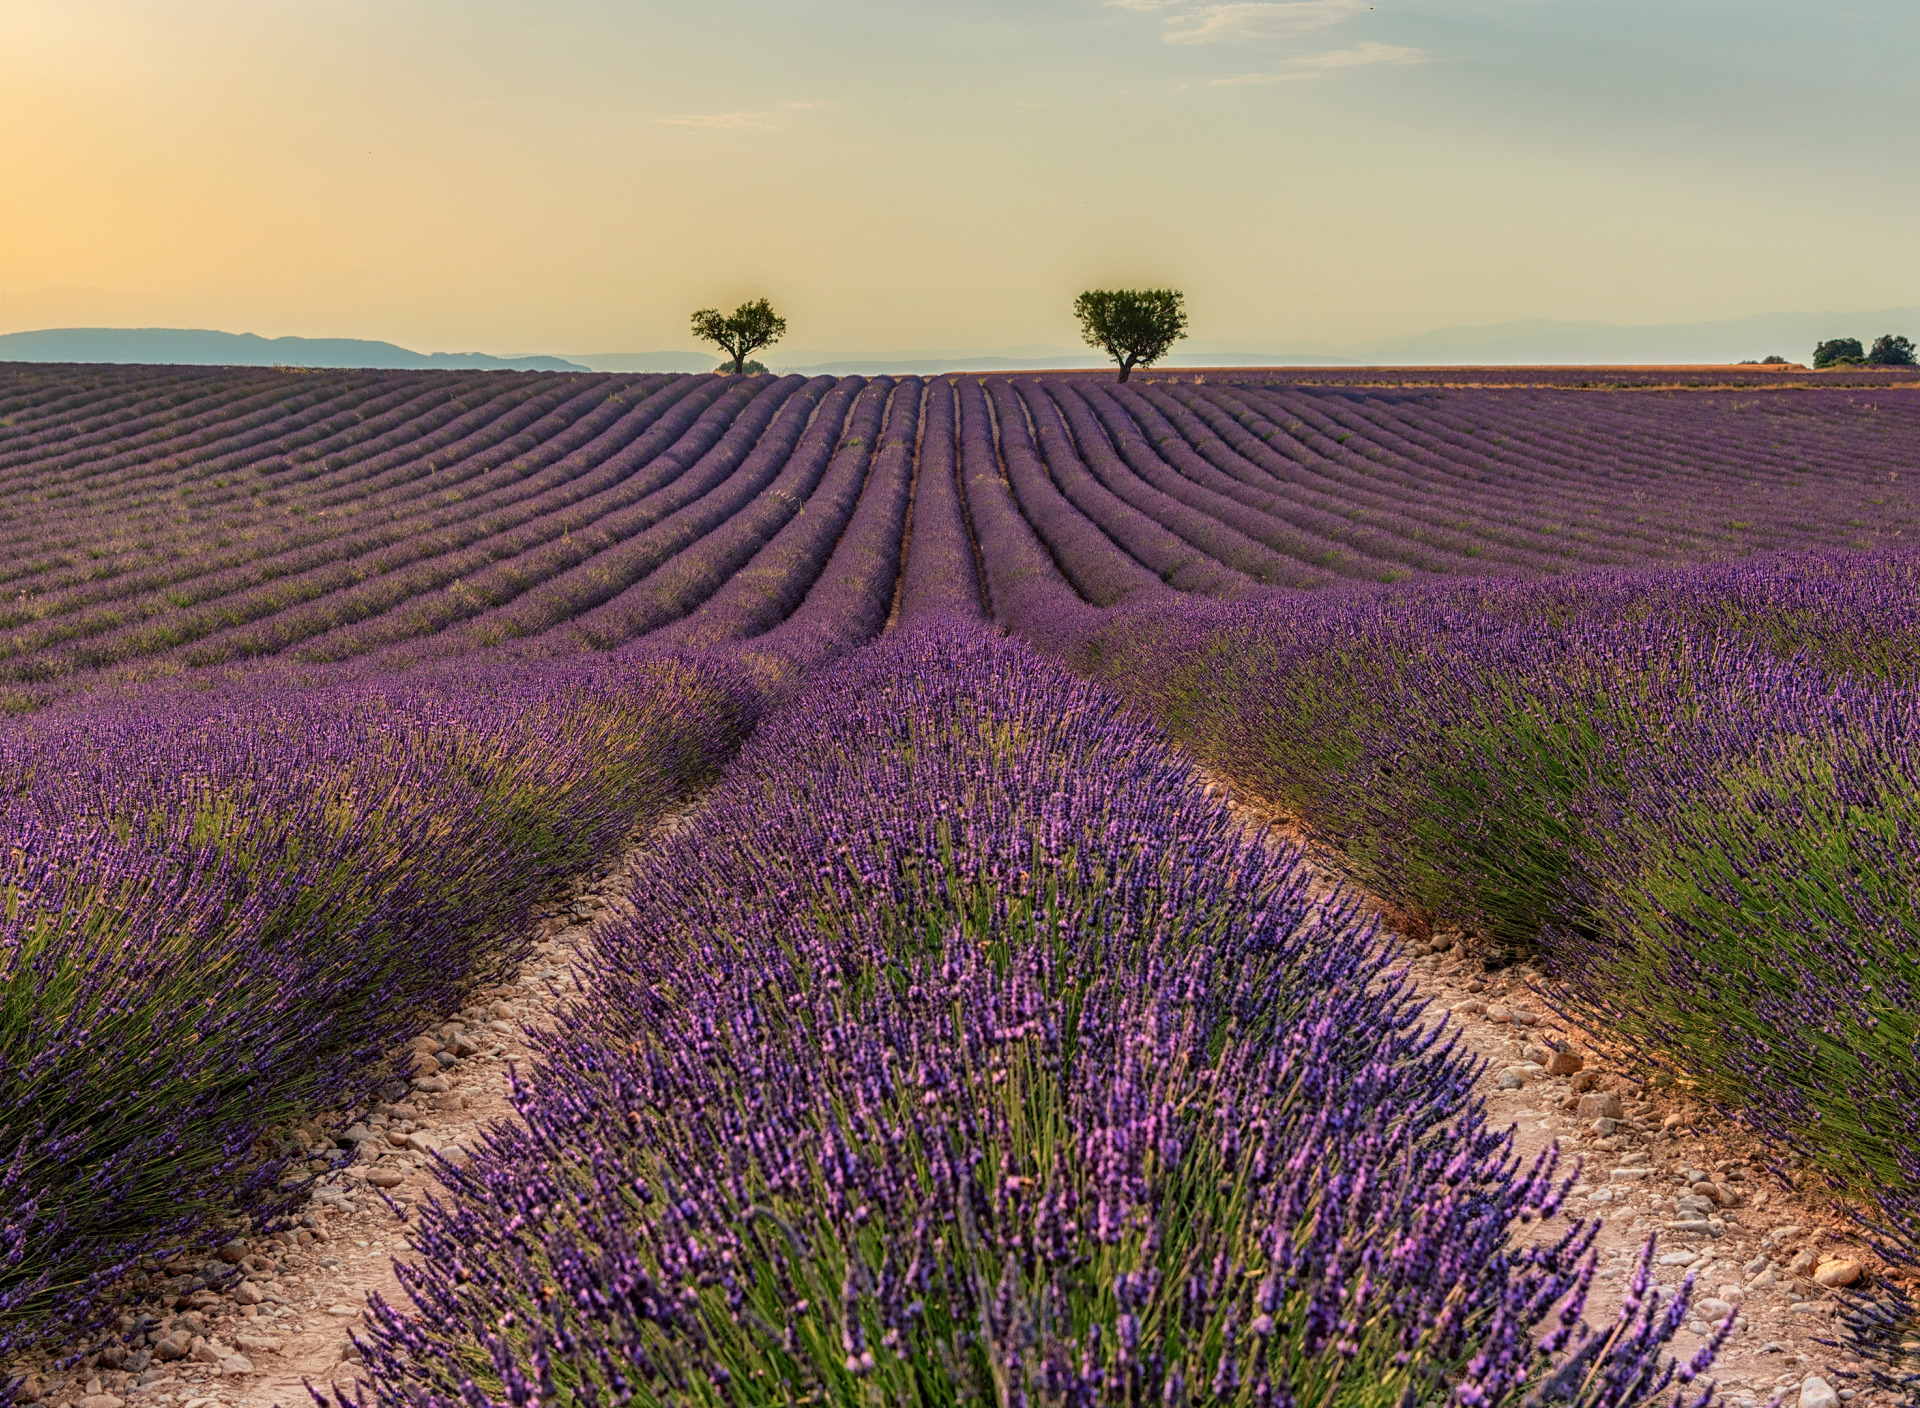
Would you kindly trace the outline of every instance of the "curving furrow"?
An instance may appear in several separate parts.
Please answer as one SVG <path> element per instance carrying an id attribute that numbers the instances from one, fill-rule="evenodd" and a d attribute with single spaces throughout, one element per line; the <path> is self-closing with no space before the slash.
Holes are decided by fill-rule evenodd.
<path id="1" fill-rule="evenodd" d="M 1102 386 L 1053 386 L 1047 388 L 1064 415 L 1089 467 L 1106 487 L 1213 559 L 1269 586 L 1312 587 L 1327 584 L 1328 575 L 1305 567 L 1296 557 L 1274 550 L 1266 536 L 1289 537 L 1281 525 L 1255 510 L 1184 479 L 1158 455 L 1136 424 Z"/>
<path id="2" fill-rule="evenodd" d="M 431 528 L 471 540 L 497 531 L 486 514 L 547 493 L 579 479 L 593 461 L 562 461 L 543 476 L 532 474 L 566 439 L 546 440 L 524 431 L 483 454 L 463 457 L 438 483 L 425 521 L 416 513 L 367 532 L 335 538 L 195 581 L 193 591 L 167 591 L 129 627 L 74 649 L 71 668 L 85 669 L 181 646 L 355 586 L 453 547 Z M 605 444 L 632 440 L 627 464 L 671 442 L 698 412 L 692 407 L 673 415 L 681 388 L 672 388 L 633 409 Z M 187 663 L 202 664 L 258 652 L 243 645 L 237 650 L 211 650 Z M 650 427 L 660 431 L 649 443 L 641 432 Z M 616 477 L 625 464 L 615 464 L 608 477 Z"/>
<path id="3" fill-rule="evenodd" d="M 746 659 L 775 658 L 790 678 L 799 678 L 879 635 L 886 628 L 898 591 L 924 384 L 916 377 L 898 382 L 889 401 L 885 425 L 857 506 L 797 608 L 770 631 L 752 641 Z"/>
<path id="4" fill-rule="evenodd" d="M 985 618 L 975 551 L 960 488 L 955 389 L 951 381 L 939 379 L 927 383 L 910 505 L 909 535 L 898 604 L 898 624 L 902 627 L 951 616 L 977 621 Z"/>
<path id="5" fill-rule="evenodd" d="M 890 378 L 860 384 L 839 423 L 823 465 L 817 449 L 802 465 L 810 487 L 793 480 L 777 497 L 770 494 L 681 555 L 635 593 L 647 605 L 636 615 L 630 605 L 621 611 L 622 641 L 658 631 L 657 644 L 704 649 L 723 648 L 768 631 L 789 615 L 804 597 L 833 541 L 839 537 L 865 486 L 895 386 Z M 689 613 L 675 609 L 683 599 L 698 607 Z"/>

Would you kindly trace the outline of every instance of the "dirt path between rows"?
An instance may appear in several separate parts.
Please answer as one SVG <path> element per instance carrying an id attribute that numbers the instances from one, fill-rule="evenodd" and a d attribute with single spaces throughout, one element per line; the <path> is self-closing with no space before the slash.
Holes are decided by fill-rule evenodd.
<path id="1" fill-rule="evenodd" d="M 1642 1083 L 1617 1053 L 1554 1015 L 1539 995 L 1545 975 L 1533 962 L 1490 973 L 1446 932 L 1417 940 L 1395 929 L 1392 911 L 1374 902 L 1366 907 L 1411 955 L 1411 977 L 1433 1016 L 1457 1023 L 1465 1053 L 1486 1062 L 1479 1088 L 1496 1127 L 1510 1127 L 1524 1167 L 1557 1141 L 1568 1173 L 1579 1159 L 1582 1175 L 1562 1216 L 1547 1224 L 1538 1235 L 1558 1237 L 1567 1217 L 1600 1217 L 1599 1268 L 1586 1311 L 1587 1324 L 1607 1327 L 1617 1313 L 1648 1233 L 1658 1233 L 1656 1269 L 1663 1292 L 1675 1291 L 1692 1272 L 1695 1313 L 1671 1347 L 1689 1359 L 1721 1318 L 1737 1312 L 1736 1327 L 1709 1373 L 1721 1386 L 1715 1402 L 1753 1408 L 1779 1398 L 1784 1408 L 1891 1403 L 1895 1398 L 1873 1389 L 1861 1363 L 1816 1341 L 1839 1338 L 1833 1318 L 1840 1297 L 1813 1278 L 1847 1276 L 1840 1264 L 1852 1263 L 1864 1283 L 1879 1267 L 1827 1198 L 1798 1195 L 1771 1173 L 1764 1145 L 1679 1089 Z M 1298 838 L 1298 829 L 1217 777 L 1205 773 L 1208 788 L 1251 826 L 1266 826 L 1275 843 Z M 1337 867 L 1316 856 L 1314 891 L 1324 899 L 1337 887 Z"/>

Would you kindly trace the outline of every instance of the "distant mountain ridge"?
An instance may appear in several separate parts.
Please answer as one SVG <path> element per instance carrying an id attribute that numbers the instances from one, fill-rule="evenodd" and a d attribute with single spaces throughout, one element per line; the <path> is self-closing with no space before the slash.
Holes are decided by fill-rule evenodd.
<path id="1" fill-rule="evenodd" d="M 383 341 L 342 338 L 318 339 L 289 336 L 273 338 L 198 329 L 165 329 L 66 328 L 0 334 L 0 361 L 253 366 L 293 366 L 311 368 L 511 370 L 528 371 L 587 371 L 586 366 L 554 356 L 499 357 L 477 353 L 420 353 Z"/>
<path id="2" fill-rule="evenodd" d="M 1770 313 L 1717 321 L 1640 325 L 1538 319 L 1446 327 L 1415 334 L 1338 344 L 1317 341 L 1196 339 L 1182 343 L 1161 365 L 1175 367 L 1728 364 L 1776 354 L 1795 362 L 1809 362 L 1814 344 L 1832 337 L 1858 337 L 1864 343 L 1885 332 L 1920 338 L 1920 306 L 1861 312 Z M 0 335 L 0 360 L 351 368 L 540 370 L 618 373 L 709 372 L 719 364 L 710 352 L 668 351 L 501 357 L 478 353 L 418 353 L 388 342 L 340 338 L 264 337 L 207 330 L 63 328 Z M 773 349 L 758 356 L 776 371 L 821 375 L 921 374 L 1107 367 L 1108 360 L 1083 346 L 1027 345 L 965 349 L 920 348 L 854 351 L 833 348 Z"/>

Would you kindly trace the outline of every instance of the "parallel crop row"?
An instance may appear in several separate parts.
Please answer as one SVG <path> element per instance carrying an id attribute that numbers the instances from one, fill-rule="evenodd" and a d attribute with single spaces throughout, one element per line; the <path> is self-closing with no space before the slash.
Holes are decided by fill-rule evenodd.
<path id="1" fill-rule="evenodd" d="M 1210 765 L 1299 818 L 1368 888 L 1415 913 L 1480 932 L 1494 946 L 1540 952 L 1562 1009 L 1692 1085 L 1826 1183 L 1872 1207 L 1892 1255 L 1920 1263 L 1920 1157 L 1909 1118 L 1920 1091 L 1920 673 L 1920 554 L 1802 554 L 1668 572 L 1590 574 L 1548 582 L 1490 582 L 1165 610 L 1153 604 L 1061 640 L 1058 609 L 1037 615 L 1037 629 L 1163 719 Z"/>
<path id="2" fill-rule="evenodd" d="M 287 1162 L 256 1147 L 275 1123 L 363 1099 L 390 1074 L 418 1007 L 444 1011 L 466 985 L 516 960 L 529 907 L 548 884 L 591 863 L 710 774 L 737 742 L 751 706 L 725 676 L 679 663 L 602 661 L 517 670 L 469 663 L 450 673 L 298 691 L 257 683 L 229 695 L 43 715 L 0 736 L 0 887 L 0 1138 L 10 1153 L 0 1204 L 0 1359 L 47 1335 L 87 1328 L 145 1254 L 208 1242 L 236 1214 L 270 1215 L 288 1203 Z"/>

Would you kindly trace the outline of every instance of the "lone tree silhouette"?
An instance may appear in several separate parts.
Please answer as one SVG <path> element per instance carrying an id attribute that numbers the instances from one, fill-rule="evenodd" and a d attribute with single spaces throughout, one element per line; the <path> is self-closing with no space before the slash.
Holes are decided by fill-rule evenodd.
<path id="1" fill-rule="evenodd" d="M 774 313 L 769 301 L 763 298 L 742 304 L 732 315 L 723 315 L 716 309 L 698 310 L 691 317 L 692 330 L 697 337 L 715 344 L 734 361 L 731 375 L 741 374 L 749 355 L 778 341 L 786 331 L 786 321 Z"/>
<path id="2" fill-rule="evenodd" d="M 1187 323 L 1183 293 L 1170 289 L 1150 290 L 1088 290 L 1077 297 L 1074 308 L 1087 344 L 1102 349 L 1118 363 L 1120 383 L 1127 381 L 1134 366 L 1148 366 L 1163 357 L 1175 341 L 1184 336 Z"/>

